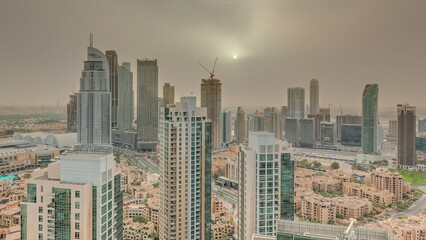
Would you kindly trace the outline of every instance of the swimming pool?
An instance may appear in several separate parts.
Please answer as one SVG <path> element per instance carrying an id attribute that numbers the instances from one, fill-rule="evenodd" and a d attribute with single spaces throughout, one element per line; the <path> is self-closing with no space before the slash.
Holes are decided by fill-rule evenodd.
<path id="1" fill-rule="evenodd" d="M 15 175 L 11 174 L 10 175 L 4 176 L 0 176 L 0 182 L 3 181 L 12 179 L 16 177 Z"/>

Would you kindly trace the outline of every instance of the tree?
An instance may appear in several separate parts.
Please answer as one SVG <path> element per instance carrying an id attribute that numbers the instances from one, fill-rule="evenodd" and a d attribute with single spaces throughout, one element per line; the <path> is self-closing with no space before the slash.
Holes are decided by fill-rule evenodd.
<path id="1" fill-rule="evenodd" d="M 23 176 L 24 179 L 28 179 L 31 178 L 31 174 L 29 173 L 25 173 Z"/>
<path id="2" fill-rule="evenodd" d="M 144 224 L 148 223 L 148 220 L 145 218 L 141 216 L 136 216 L 134 217 L 133 218 L 133 222 L 146 223 Z"/>
<path id="3" fill-rule="evenodd" d="M 339 169 L 340 167 L 339 163 L 335 162 L 334 161 L 331 165 L 332 168 L 335 169 Z"/>
<path id="4" fill-rule="evenodd" d="M 316 168 L 322 167 L 321 166 L 322 164 L 320 162 L 316 161 L 313 162 L 313 167 Z"/>

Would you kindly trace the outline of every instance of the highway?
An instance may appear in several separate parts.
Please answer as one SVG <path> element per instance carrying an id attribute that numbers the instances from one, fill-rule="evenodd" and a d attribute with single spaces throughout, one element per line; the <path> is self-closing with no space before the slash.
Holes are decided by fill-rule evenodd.
<path id="1" fill-rule="evenodd" d="M 426 195 L 423 196 L 423 197 L 416 201 L 416 202 L 403 212 L 394 213 L 391 218 L 407 217 L 415 215 L 418 215 L 424 212 L 426 212 Z"/>

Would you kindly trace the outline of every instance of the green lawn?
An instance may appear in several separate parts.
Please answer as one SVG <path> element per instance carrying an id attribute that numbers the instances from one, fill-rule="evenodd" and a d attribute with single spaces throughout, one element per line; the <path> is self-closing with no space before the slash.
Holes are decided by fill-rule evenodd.
<path id="1" fill-rule="evenodd" d="M 404 180 L 414 185 L 426 185 L 426 173 L 413 172 L 404 170 L 396 169 L 389 169 L 390 171 L 397 172 L 401 174 Z"/>

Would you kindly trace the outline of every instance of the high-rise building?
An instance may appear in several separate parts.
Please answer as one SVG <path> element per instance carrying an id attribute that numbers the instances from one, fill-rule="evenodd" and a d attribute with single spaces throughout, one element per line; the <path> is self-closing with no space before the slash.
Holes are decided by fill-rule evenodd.
<path id="1" fill-rule="evenodd" d="M 331 121 L 331 113 L 330 108 L 320 108 L 320 115 L 321 113 L 324 117 L 324 121 L 329 122 Z"/>
<path id="2" fill-rule="evenodd" d="M 137 59 L 137 121 L 138 143 L 138 149 L 152 151 L 156 149 L 158 126 L 158 72 L 157 59 L 145 59 Z"/>
<path id="3" fill-rule="evenodd" d="M 373 154 L 378 152 L 377 140 L 378 138 L 378 91 L 379 89 L 377 84 L 367 84 L 364 90 L 362 100 L 362 150 L 364 154 Z"/>
<path id="4" fill-rule="evenodd" d="M 288 116 L 288 107 L 286 106 L 282 106 L 281 109 L 281 128 L 283 132 L 285 128 L 285 121 Z"/>
<path id="5" fill-rule="evenodd" d="M 398 167 L 401 168 L 411 167 L 415 167 L 416 163 L 416 107 L 412 106 L 399 104 L 397 105 L 398 117 Z"/>
<path id="6" fill-rule="evenodd" d="M 299 120 L 300 124 L 300 147 L 305 148 L 313 148 L 314 146 L 314 136 L 315 124 L 314 119 L 310 118 L 306 118 L 308 119 L 301 119 Z"/>
<path id="7" fill-rule="evenodd" d="M 247 120 L 245 112 L 243 108 L 242 107 L 238 107 L 237 111 L 237 115 L 235 125 L 235 135 L 236 143 L 239 144 L 244 143 L 247 137 Z"/>
<path id="8" fill-rule="evenodd" d="M 292 118 L 301 119 L 305 117 L 305 92 L 304 88 L 300 87 L 295 87 L 297 88 L 289 88 L 287 92 L 287 96 L 288 102 L 287 100 L 289 111 L 289 118 Z"/>
<path id="9" fill-rule="evenodd" d="M 222 103 L 222 84 L 218 78 L 211 77 L 207 79 L 202 79 L 201 88 L 201 107 L 207 108 L 208 117 L 212 122 L 212 138 L 213 148 L 216 149 L 220 148 L 221 144 L 221 129 L 222 121 L 221 123 Z"/>
<path id="10" fill-rule="evenodd" d="M 277 231 L 277 220 L 282 219 L 294 220 L 294 163 L 291 159 L 291 154 L 283 150 L 283 143 L 281 139 L 276 139 L 272 133 L 262 132 L 250 132 L 249 137 L 248 145 L 241 145 L 239 155 L 239 199 L 238 203 L 239 217 L 239 228 L 238 239 L 245 240 L 251 240 L 254 233 L 255 234 L 274 236 Z"/>
<path id="11" fill-rule="evenodd" d="M 274 107 L 272 108 L 271 117 L 271 128 L 272 128 L 270 132 L 273 132 L 275 136 L 275 138 L 280 139 L 282 139 L 282 130 L 281 119 L 281 115 L 279 111 L 276 107 Z"/>
<path id="12" fill-rule="evenodd" d="M 324 114 L 320 113 L 318 114 L 308 114 L 308 118 L 310 118 L 314 119 L 314 140 L 315 142 L 319 142 L 320 141 L 321 133 L 320 125 L 324 120 Z"/>
<path id="13" fill-rule="evenodd" d="M 163 105 L 166 106 L 169 104 L 174 104 L 175 102 L 175 93 L 174 95 L 175 90 L 175 86 L 174 86 L 169 83 L 165 83 L 163 87 Z"/>
<path id="14" fill-rule="evenodd" d="M 264 118 L 263 113 L 259 112 L 261 111 L 256 110 L 253 117 L 253 124 L 251 129 L 249 130 L 258 132 L 263 131 L 265 131 L 264 126 L 265 126 L 264 122 Z"/>
<path id="15" fill-rule="evenodd" d="M 310 114 L 318 114 L 319 112 L 319 81 L 316 79 L 312 79 L 310 82 Z"/>
<path id="16" fill-rule="evenodd" d="M 118 112 L 119 92 L 118 71 L 119 66 L 118 61 L 118 57 L 117 53 L 113 50 L 109 50 L 105 52 L 105 54 L 107 58 L 109 66 L 109 84 L 110 84 L 109 88 L 111 92 L 111 126 L 112 128 L 116 128 L 118 123 Z"/>
<path id="17" fill-rule="evenodd" d="M 397 138 L 398 136 L 398 120 L 389 120 L 389 126 L 388 137 L 393 138 Z"/>
<path id="18" fill-rule="evenodd" d="M 73 94 L 69 96 L 70 98 L 70 100 L 68 104 L 67 105 L 67 131 L 70 132 L 76 132 L 77 130 L 77 95 L 75 94 Z"/>
<path id="19" fill-rule="evenodd" d="M 426 119 L 419 119 L 418 122 L 418 131 L 419 133 L 423 133 L 426 132 Z"/>
<path id="20" fill-rule="evenodd" d="M 285 132 L 285 138 L 288 142 L 292 144 L 293 147 L 299 147 L 300 145 L 300 126 L 299 119 L 292 118 L 288 118 L 286 119 Z"/>
<path id="21" fill-rule="evenodd" d="M 160 207 L 159 240 L 172 239 L 201 239 L 205 240 L 210 239 L 211 212 L 211 122 L 207 116 L 207 108 L 196 108 L 196 101 L 195 97 L 183 97 L 180 102 L 161 109 L 159 128 L 160 185 L 161 192 Z"/>
<path id="22" fill-rule="evenodd" d="M 222 117 L 223 118 L 222 121 L 223 122 L 222 127 L 222 138 L 223 136 L 222 143 L 223 147 L 227 147 L 232 141 L 232 112 L 230 111 L 224 111 Z"/>
<path id="23" fill-rule="evenodd" d="M 61 161 L 49 165 L 45 174 L 27 181 L 27 191 L 28 197 L 26 202 L 21 202 L 22 226 L 21 239 L 112 239 L 116 240 L 123 239 L 123 197 L 120 184 L 120 175 L 115 173 L 114 164 L 114 159 L 110 137 L 111 127 L 111 94 L 109 87 L 109 72 L 108 61 L 105 55 L 91 45 L 88 49 L 87 59 L 84 63 L 84 68 L 80 82 L 80 91 L 77 95 L 78 106 L 77 111 L 78 118 L 77 122 L 78 144 L 74 146 L 74 151 L 66 155 L 61 156 Z"/>
<path id="24" fill-rule="evenodd" d="M 341 126 L 344 124 L 362 124 L 362 117 L 357 115 L 352 115 L 348 114 L 346 115 L 337 115 L 336 118 L 336 126 L 337 140 L 340 141 L 341 137 Z"/>
<path id="25" fill-rule="evenodd" d="M 117 124 L 117 128 L 122 131 L 128 130 L 133 128 L 134 114 L 134 102 L 133 79 L 133 73 L 131 72 L 130 63 L 124 61 L 120 67 L 119 65 L 118 72 L 118 93 Z"/>

